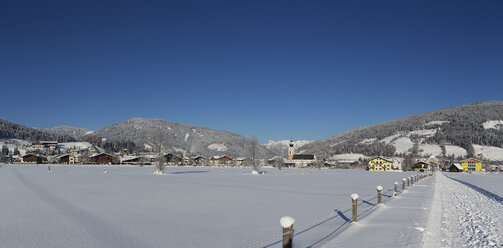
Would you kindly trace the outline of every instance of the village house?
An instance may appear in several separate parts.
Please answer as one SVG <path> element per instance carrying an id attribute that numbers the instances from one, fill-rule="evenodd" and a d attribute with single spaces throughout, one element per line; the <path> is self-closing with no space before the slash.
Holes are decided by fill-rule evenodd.
<path id="1" fill-rule="evenodd" d="M 46 148 L 54 150 L 57 148 L 58 144 L 58 142 L 56 141 L 39 141 L 32 144 L 31 147 L 35 149 L 46 149 Z"/>
<path id="2" fill-rule="evenodd" d="M 468 158 L 470 159 L 463 160 L 461 163 L 462 166 L 464 171 L 481 171 L 482 169 L 482 161 L 472 158 Z"/>
<path id="3" fill-rule="evenodd" d="M 234 159 L 234 164 L 237 166 L 243 166 L 247 164 L 250 160 L 250 159 L 243 157 L 238 157 Z"/>
<path id="4" fill-rule="evenodd" d="M 212 156 L 210 159 L 211 166 L 212 165 L 227 165 L 231 163 L 232 162 L 232 158 L 228 156 L 224 155 L 220 156 Z"/>
<path id="5" fill-rule="evenodd" d="M 415 171 L 423 172 L 427 171 L 431 171 L 431 169 L 430 164 L 424 161 L 417 161 L 419 162 L 415 162 L 412 166 L 412 169 Z"/>
<path id="6" fill-rule="evenodd" d="M 449 172 L 462 172 L 463 170 L 463 166 L 462 168 L 461 164 L 457 163 L 453 163 L 448 169 Z"/>
<path id="7" fill-rule="evenodd" d="M 124 165 L 136 165 L 141 164 L 141 157 L 137 156 L 124 156 L 120 158 L 120 163 Z"/>
<path id="8" fill-rule="evenodd" d="M 204 165 L 205 161 L 205 158 L 201 156 L 193 156 L 195 157 L 191 157 L 193 158 L 191 159 L 195 165 Z"/>
<path id="9" fill-rule="evenodd" d="M 165 155 L 164 156 L 165 160 L 168 165 L 181 165 L 182 161 L 182 157 L 175 154 L 170 153 Z"/>
<path id="10" fill-rule="evenodd" d="M 22 163 L 26 163 L 41 164 L 47 162 L 47 158 L 43 156 L 30 153 L 23 156 L 22 157 Z"/>
<path id="11" fill-rule="evenodd" d="M 379 156 L 369 160 L 368 165 L 368 170 L 371 171 L 387 171 L 392 170 L 393 166 L 393 162 L 391 159 L 387 159 Z"/>
<path id="12" fill-rule="evenodd" d="M 118 158 L 115 157 L 115 156 L 105 153 L 100 153 L 90 157 L 90 163 L 95 164 L 114 164 L 119 162 Z"/>
<path id="13" fill-rule="evenodd" d="M 73 154 L 65 154 L 57 157 L 57 162 L 60 164 L 67 164 L 72 165 L 78 162 L 75 155 Z"/>

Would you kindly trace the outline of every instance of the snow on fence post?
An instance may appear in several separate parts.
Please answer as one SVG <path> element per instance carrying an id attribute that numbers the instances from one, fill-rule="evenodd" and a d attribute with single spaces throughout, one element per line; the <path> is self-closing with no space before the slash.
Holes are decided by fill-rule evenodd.
<path id="1" fill-rule="evenodd" d="M 352 220 L 353 222 L 357 222 L 357 208 L 358 198 L 359 198 L 358 194 L 354 193 L 351 195 L 352 203 Z"/>
<path id="2" fill-rule="evenodd" d="M 379 204 L 383 203 L 382 202 L 382 188 L 383 190 L 382 186 L 377 186 L 376 189 L 377 189 L 378 203 Z"/>
<path id="3" fill-rule="evenodd" d="M 404 177 L 402 180 L 402 190 L 406 189 L 405 188 L 405 183 L 406 179 Z"/>
<path id="4" fill-rule="evenodd" d="M 393 196 L 396 196 L 397 194 L 397 192 L 398 182 L 394 182 L 394 189 Z"/>
<path id="5" fill-rule="evenodd" d="M 288 216 L 285 216 L 280 219 L 280 223 L 283 229 L 283 238 L 282 247 L 285 248 L 292 248 L 293 235 L 294 229 L 293 230 L 293 225 L 295 221 L 292 217 Z"/>

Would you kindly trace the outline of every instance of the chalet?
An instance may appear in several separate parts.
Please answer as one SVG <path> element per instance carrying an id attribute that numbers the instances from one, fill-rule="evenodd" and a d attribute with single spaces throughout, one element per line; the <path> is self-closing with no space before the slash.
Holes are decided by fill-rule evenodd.
<path id="1" fill-rule="evenodd" d="M 500 170 L 500 167 L 503 168 L 503 167 L 497 165 L 490 165 L 488 168 L 489 171 L 496 172 Z"/>
<path id="2" fill-rule="evenodd" d="M 414 171 L 424 172 L 427 171 L 431 171 L 431 169 L 430 164 L 424 161 L 419 161 L 415 163 L 414 163 L 412 167 Z"/>
<path id="3" fill-rule="evenodd" d="M 195 165 L 202 165 L 206 162 L 205 161 L 204 157 L 200 156 L 195 156 L 190 159 L 193 161 Z"/>
<path id="4" fill-rule="evenodd" d="M 379 156 L 369 160 L 368 165 L 368 170 L 371 171 L 385 171 L 392 170 L 393 165 L 393 161 L 391 159 L 387 159 Z"/>
<path id="5" fill-rule="evenodd" d="M 237 166 L 241 166 L 246 165 L 246 162 L 247 164 L 250 160 L 250 159 L 243 157 L 238 157 L 234 159 L 236 167 Z"/>
<path id="6" fill-rule="evenodd" d="M 461 163 L 462 166 L 464 171 L 481 171 L 482 167 L 482 162 L 479 160 L 472 158 L 468 158 L 470 159 L 463 160 Z"/>
<path id="7" fill-rule="evenodd" d="M 165 155 L 164 154 L 165 160 L 169 165 L 181 165 L 182 161 L 182 157 L 175 154 L 170 153 Z"/>
<path id="8" fill-rule="evenodd" d="M 22 162 L 25 163 L 41 164 L 45 162 L 47 162 L 47 158 L 43 156 L 30 153 L 23 156 L 22 157 Z"/>
<path id="9" fill-rule="evenodd" d="M 284 159 L 283 160 L 283 166 L 286 167 L 294 167 L 295 165 L 295 164 L 292 160 Z"/>
<path id="10" fill-rule="evenodd" d="M 462 172 L 463 170 L 463 166 L 462 168 L 461 164 L 457 163 L 453 163 L 448 169 L 449 172 Z"/>
<path id="11" fill-rule="evenodd" d="M 132 165 L 136 165 L 141 164 L 141 157 L 137 156 L 125 156 L 120 158 L 120 162 L 121 164 Z"/>
<path id="12" fill-rule="evenodd" d="M 212 165 L 219 165 L 230 164 L 232 160 L 232 158 L 228 156 L 224 155 L 220 156 L 212 156 L 210 159 L 211 166 Z"/>
<path id="13" fill-rule="evenodd" d="M 326 161 L 324 164 L 324 166 L 331 168 L 341 168 L 345 169 L 354 168 L 358 167 L 359 162 L 355 160 L 336 160 L 334 161 Z"/>
<path id="14" fill-rule="evenodd" d="M 77 161 L 76 156 L 73 154 L 65 154 L 57 157 L 57 162 L 61 164 L 75 164 Z"/>
<path id="15" fill-rule="evenodd" d="M 44 149 L 48 148 L 53 150 L 57 148 L 58 144 L 58 142 L 56 141 L 39 141 L 34 143 L 30 146 L 35 149 Z"/>
<path id="16" fill-rule="evenodd" d="M 118 162 L 118 160 L 115 156 L 105 153 L 100 153 L 90 157 L 90 162 L 93 164 L 114 164 Z"/>
<path id="17" fill-rule="evenodd" d="M 439 170 L 440 168 L 440 161 L 433 155 L 429 157 L 425 162 L 429 164 L 430 170 Z"/>
<path id="18" fill-rule="evenodd" d="M 315 155 L 311 154 L 293 154 L 292 158 L 292 162 L 294 163 L 296 167 L 306 167 L 315 163 L 316 162 L 316 158 Z"/>

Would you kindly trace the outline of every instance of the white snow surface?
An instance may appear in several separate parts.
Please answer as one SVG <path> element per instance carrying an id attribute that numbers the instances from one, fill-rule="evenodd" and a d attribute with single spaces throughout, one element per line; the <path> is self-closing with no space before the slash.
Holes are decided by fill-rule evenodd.
<path id="1" fill-rule="evenodd" d="M 295 223 L 295 219 L 289 216 L 285 216 L 280 219 L 280 223 L 283 228 L 287 228 L 291 226 Z"/>
<path id="2" fill-rule="evenodd" d="M 208 147 L 207 148 L 211 150 L 222 151 L 226 151 L 227 149 L 227 148 L 224 144 L 220 144 L 216 143 L 214 144 L 208 145 Z"/>
<path id="3" fill-rule="evenodd" d="M 495 161 L 502 161 L 503 159 L 503 148 L 489 146 L 485 146 L 473 144 L 473 147 L 476 155 L 482 154 L 482 156 L 483 158 Z"/>
<path id="4" fill-rule="evenodd" d="M 411 173 L 378 173 L 356 170 L 329 170 L 284 168 L 280 171 L 276 169 L 263 169 L 261 176 L 251 175 L 251 168 L 179 167 L 166 167 L 164 176 L 151 174 L 152 167 L 111 166 L 52 165 L 49 173 L 46 166 L 24 165 L 5 165 L 0 167 L 0 194 L 1 202 L 0 221 L 0 247 L 77 247 L 249 247 L 256 243 L 260 246 L 280 247 L 281 229 L 278 223 L 281 217 L 290 216 L 296 219 L 294 243 L 296 247 L 320 246 L 346 227 L 351 205 L 350 195 L 357 192 L 360 196 L 359 212 L 369 211 L 376 203 L 376 185 L 385 185 L 384 194 L 389 195 L 395 181 Z"/>
<path id="5" fill-rule="evenodd" d="M 498 125 L 503 125 L 503 120 L 494 120 L 490 121 L 487 121 L 482 124 L 485 129 L 498 129 Z"/>
<path id="6" fill-rule="evenodd" d="M 438 156 L 442 155 L 442 150 L 440 145 L 432 144 L 420 144 L 419 147 L 420 151 L 421 150 L 423 151 L 419 153 L 424 156 L 429 155 L 433 155 Z"/>
<path id="7" fill-rule="evenodd" d="M 485 190 L 477 186 L 484 181 L 484 177 L 469 179 L 474 184 L 468 184 L 463 181 L 456 181 L 448 178 L 448 177 L 457 178 L 457 173 L 446 173 L 447 177 L 440 173 L 438 173 L 435 182 L 436 185 L 435 189 L 434 202 L 430 215 L 429 222 L 429 229 L 424 238 L 424 247 L 503 247 L 503 199 L 498 195 L 493 195 L 487 194 Z M 492 185 L 498 185 L 500 189 L 503 188 L 503 180 L 498 182 L 494 181 Z"/>
<path id="8" fill-rule="evenodd" d="M 59 143 L 58 145 L 64 149 L 66 150 L 69 149 L 87 149 L 93 146 L 91 144 L 87 142 L 68 142 L 66 143 Z"/>
<path id="9" fill-rule="evenodd" d="M 396 153 L 405 153 L 409 151 L 414 145 L 414 144 L 409 137 L 400 137 L 391 143 L 396 149 Z"/>
<path id="10" fill-rule="evenodd" d="M 339 160 L 337 161 L 344 160 L 351 160 L 356 161 L 360 159 L 360 158 L 364 159 L 368 158 L 368 157 L 362 154 L 352 153 L 346 153 L 344 154 L 337 154 L 332 156 L 331 159 L 334 160 Z"/>
<path id="11" fill-rule="evenodd" d="M 452 145 L 445 145 L 446 151 L 446 156 L 453 155 L 456 157 L 460 156 L 464 156 L 468 154 L 467 153 L 466 149 L 463 148 L 458 146 Z"/>
<path id="12" fill-rule="evenodd" d="M 186 133 L 184 138 L 185 140 L 186 141 L 187 141 L 190 135 L 189 133 Z"/>

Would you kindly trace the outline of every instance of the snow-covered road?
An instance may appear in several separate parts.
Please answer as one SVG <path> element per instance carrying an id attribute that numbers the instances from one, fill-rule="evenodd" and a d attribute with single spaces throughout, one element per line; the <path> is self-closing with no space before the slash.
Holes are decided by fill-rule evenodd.
<path id="1" fill-rule="evenodd" d="M 476 190 L 462 183 L 449 178 L 441 173 L 437 173 L 434 199 L 430 215 L 427 231 L 424 238 L 423 247 L 503 247 L 503 205 L 501 201 Z"/>

